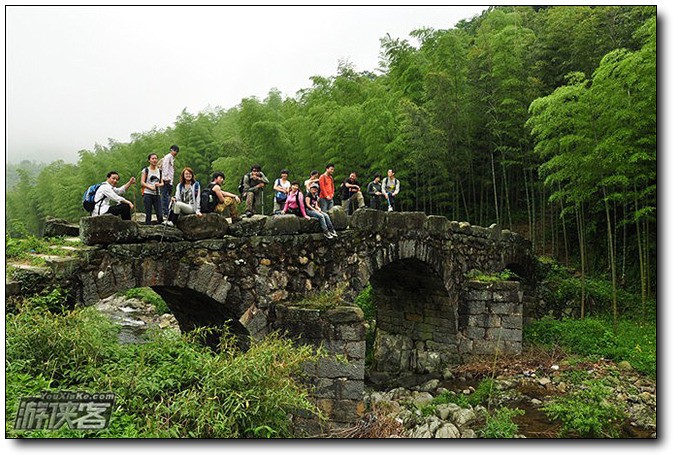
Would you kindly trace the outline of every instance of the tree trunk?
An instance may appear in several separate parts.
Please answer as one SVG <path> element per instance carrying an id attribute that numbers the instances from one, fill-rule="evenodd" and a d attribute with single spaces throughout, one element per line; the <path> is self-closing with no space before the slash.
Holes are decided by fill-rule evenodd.
<path id="1" fill-rule="evenodd" d="M 646 306 L 646 293 L 647 289 L 646 282 L 646 276 L 644 266 L 645 264 L 643 250 L 643 240 L 641 237 L 640 220 L 636 219 L 635 221 L 636 229 L 637 241 L 639 260 L 639 266 L 641 290 L 641 315 L 644 321 Z M 639 208 L 637 192 L 633 191 L 636 195 L 635 200 L 635 210 L 637 214 Z"/>
<path id="2" fill-rule="evenodd" d="M 494 158 L 494 152 L 492 149 L 490 153 L 491 161 L 492 180 L 493 188 L 494 204 L 496 219 L 496 223 L 500 226 L 500 221 L 498 203 L 497 187 Z"/>
<path id="3" fill-rule="evenodd" d="M 583 209 L 581 203 L 577 207 L 577 214 L 578 236 L 580 255 L 581 271 L 581 292 L 580 313 L 582 320 L 585 316 L 586 300 L 586 281 L 585 277 L 586 273 L 586 259 L 584 241 L 585 243 L 585 238 L 583 214 Z"/>
<path id="4" fill-rule="evenodd" d="M 603 185 L 602 189 L 604 197 L 604 203 L 607 226 L 607 232 L 608 254 L 611 272 L 612 290 L 612 306 L 613 328 L 613 332 L 617 334 L 617 289 L 616 266 L 616 262 L 612 228 L 609 203 L 607 196 L 607 191 Z"/>

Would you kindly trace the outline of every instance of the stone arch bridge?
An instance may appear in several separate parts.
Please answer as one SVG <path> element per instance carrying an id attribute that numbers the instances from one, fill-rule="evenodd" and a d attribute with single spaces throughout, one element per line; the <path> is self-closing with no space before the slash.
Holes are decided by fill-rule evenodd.
<path id="1" fill-rule="evenodd" d="M 331 352 L 345 355 L 352 363 L 347 367 L 326 363 L 309 372 L 317 379 L 317 396 L 335 419 L 352 420 L 354 405 L 357 409 L 364 376 L 365 328 L 362 311 L 352 304 L 333 308 L 318 308 L 300 304 L 311 293 L 339 289 L 349 302 L 370 283 L 376 302 L 376 334 L 371 376 L 383 380 L 402 375 L 431 373 L 470 354 L 520 353 L 523 307 L 523 285 L 516 281 L 484 283 L 469 279 L 469 272 L 495 273 L 507 268 L 526 280 L 533 276 L 533 260 L 529 243 L 517 234 L 494 227 L 483 228 L 417 212 L 382 212 L 364 208 L 347 217 L 339 206 L 330 211 L 340 237 L 326 240 L 321 234 L 316 220 L 305 220 L 291 215 L 268 217 L 256 215 L 233 225 L 213 213 L 199 219 L 190 215 L 179 220 L 177 227 L 143 226 L 108 215 L 80 220 L 80 237 L 87 246 L 80 251 L 75 261 L 51 275 L 51 280 L 68 289 L 75 300 L 87 305 L 130 288 L 151 287 L 165 300 L 183 330 L 228 323 L 235 334 L 259 337 L 278 328 L 301 338 L 302 342 L 326 345 Z"/>

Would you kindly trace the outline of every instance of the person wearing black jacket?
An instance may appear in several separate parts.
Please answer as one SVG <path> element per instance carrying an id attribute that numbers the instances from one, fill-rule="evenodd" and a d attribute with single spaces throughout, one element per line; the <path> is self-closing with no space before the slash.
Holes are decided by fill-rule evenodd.
<path id="1" fill-rule="evenodd" d="M 341 184 L 341 192 L 342 204 L 345 212 L 349 215 L 358 208 L 365 207 L 365 202 L 361 190 L 361 185 L 357 178 L 356 172 L 351 172 L 348 178 Z M 357 208 L 353 208 L 353 203 L 357 204 Z"/>
<path id="2" fill-rule="evenodd" d="M 367 194 L 370 196 L 369 207 L 378 210 L 383 210 L 384 202 L 387 198 L 387 194 L 383 192 L 383 189 L 381 181 L 381 174 L 377 172 L 374 176 L 374 180 L 368 184 L 367 189 Z"/>

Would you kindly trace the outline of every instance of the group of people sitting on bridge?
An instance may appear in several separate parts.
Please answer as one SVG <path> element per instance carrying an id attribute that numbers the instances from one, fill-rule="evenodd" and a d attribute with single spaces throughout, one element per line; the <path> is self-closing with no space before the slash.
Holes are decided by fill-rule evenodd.
<path id="1" fill-rule="evenodd" d="M 174 160 L 179 151 L 179 146 L 172 145 L 168 154 L 160 160 L 155 152 L 148 156 L 148 165 L 141 170 L 140 184 L 145 213 L 145 224 L 151 225 L 153 210 L 158 223 L 172 226 L 179 216 L 193 214 L 200 217 L 205 213 L 216 213 L 231 217 L 233 224 L 241 220 L 238 205 L 245 200 L 245 217 L 251 217 L 256 213 L 263 213 L 263 190 L 270 182 L 259 165 L 253 165 L 250 171 L 244 175 L 238 188 L 240 195 L 223 190 L 225 175 L 220 170 L 213 173 L 210 183 L 203 190 L 192 169 L 186 166 L 182 171 L 174 191 Z M 335 204 L 336 189 L 333 176 L 335 168 L 334 164 L 328 163 L 322 175 L 316 170 L 311 172 L 309 178 L 303 182 L 305 192 L 301 191 L 299 181 L 289 181 L 290 171 L 284 168 L 272 186 L 274 193 L 273 214 L 293 214 L 307 219 L 314 218 L 318 219 L 325 237 L 332 238 L 337 236 L 328 212 Z M 95 192 L 92 216 L 111 214 L 130 221 L 134 204 L 122 196 L 137 180 L 132 176 L 122 187 L 117 187 L 119 173 L 111 170 Z M 385 179 L 377 172 L 366 188 L 370 207 L 379 210 L 395 211 L 395 199 L 400 190 L 400 183 L 393 169 L 388 169 Z M 365 197 L 356 172 L 351 172 L 339 187 L 342 206 L 348 215 L 365 205 Z"/>

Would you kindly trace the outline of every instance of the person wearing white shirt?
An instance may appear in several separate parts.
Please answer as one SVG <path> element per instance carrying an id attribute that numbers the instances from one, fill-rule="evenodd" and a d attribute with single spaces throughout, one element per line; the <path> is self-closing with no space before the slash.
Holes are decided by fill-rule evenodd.
<path id="1" fill-rule="evenodd" d="M 176 145 L 172 145 L 168 154 L 165 155 L 160 161 L 159 167 L 162 172 L 163 185 L 161 189 L 162 214 L 169 214 L 169 207 L 172 196 L 173 196 L 175 167 L 175 158 L 179 151 L 179 147 Z"/>
<path id="2" fill-rule="evenodd" d="M 131 211 L 134 207 L 133 203 L 121 196 L 131 185 L 135 183 L 135 177 L 132 176 L 126 184 L 118 189 L 116 186 L 120 176 L 117 171 L 111 171 L 107 173 L 106 179 L 97 190 L 94 199 L 95 206 L 91 216 L 99 216 L 108 213 L 116 216 L 120 216 L 123 220 L 131 220 Z M 117 205 L 111 205 L 109 201 L 115 201 Z"/>

